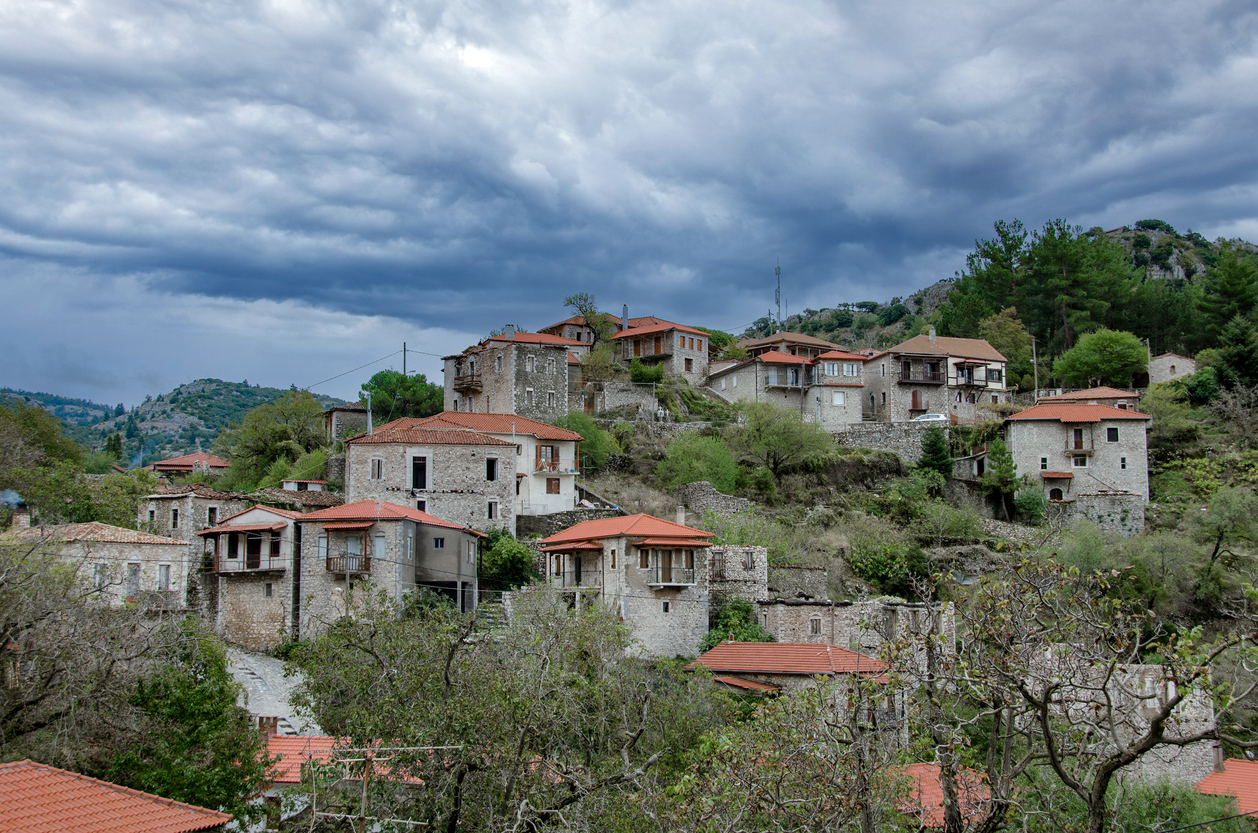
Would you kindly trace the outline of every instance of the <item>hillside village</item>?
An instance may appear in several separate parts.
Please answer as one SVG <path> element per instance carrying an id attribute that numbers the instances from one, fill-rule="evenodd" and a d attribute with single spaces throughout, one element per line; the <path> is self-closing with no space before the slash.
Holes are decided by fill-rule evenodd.
<path id="1" fill-rule="evenodd" d="M 0 767 L 4 779 L 79 773 L 174 799 L 205 824 L 277 829 L 350 829 L 345 822 L 461 829 L 1162 830 L 1258 811 L 1257 716 L 1251 562 L 1258 537 L 1254 411 L 1258 404 L 1257 271 L 1252 252 L 1143 223 L 1069 238 L 1121 261 L 1131 317 L 1146 292 L 1187 294 L 1176 315 L 1200 315 L 1198 331 L 1142 335 L 1072 288 L 1006 280 L 981 240 L 965 274 L 891 305 L 837 307 L 728 334 L 628 306 L 609 313 L 586 293 L 557 302 L 553 320 L 506 325 L 474 345 L 447 345 L 440 385 L 389 371 L 371 377 L 359 403 L 281 391 L 223 427 L 170 416 L 172 401 L 204 394 L 207 382 L 154 402 L 194 448 L 150 462 L 119 445 L 109 470 L 91 473 L 53 415 L 21 402 L 2 409 L 0 487 L 8 497 L 0 585 L 0 760 L 36 759 L 50 771 Z M 282 659 L 294 686 L 285 715 L 237 706 L 226 650 Z M 215 700 L 224 723 L 208 734 L 156 693 L 180 689 Z M 1049 229 L 1022 241 L 1020 276 L 1035 275 Z M 127 417 L 102 410 L 101 438 L 121 433 Z M 168 773 L 197 759 L 195 788 Z M 1209 828 L 1243 830 L 1253 822 L 1232 818 Z"/>

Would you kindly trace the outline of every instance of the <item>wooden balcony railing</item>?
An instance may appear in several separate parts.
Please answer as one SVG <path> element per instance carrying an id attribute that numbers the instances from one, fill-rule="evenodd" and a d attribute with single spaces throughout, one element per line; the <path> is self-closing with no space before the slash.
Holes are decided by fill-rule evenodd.
<path id="1" fill-rule="evenodd" d="M 369 573 L 371 568 L 371 556 L 365 555 L 346 554 L 348 555 L 327 555 L 326 567 L 327 571 L 340 574 Z"/>
<path id="2" fill-rule="evenodd" d="M 902 371 L 898 374 L 897 381 L 903 384 L 944 384 L 946 380 L 945 376 L 941 371 L 918 370 L 907 372 Z"/>

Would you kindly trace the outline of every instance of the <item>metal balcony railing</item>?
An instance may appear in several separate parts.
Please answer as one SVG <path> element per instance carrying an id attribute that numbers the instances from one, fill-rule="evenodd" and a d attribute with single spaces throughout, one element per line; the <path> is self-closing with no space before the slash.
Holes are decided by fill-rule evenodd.
<path id="1" fill-rule="evenodd" d="M 661 585 L 695 585 L 695 571 L 693 567 L 689 568 L 661 565 L 657 563 L 655 567 L 653 580 L 650 584 Z"/>
<path id="2" fill-rule="evenodd" d="M 212 556 L 207 557 L 208 563 L 207 570 L 222 573 L 230 573 L 260 571 L 271 571 L 284 570 L 287 566 L 286 559 L 281 556 L 272 557 L 268 555 L 246 555 L 242 557 L 230 558 L 223 556 L 218 557 L 217 564 Z"/>
<path id="3" fill-rule="evenodd" d="M 926 384 L 943 384 L 946 380 L 945 376 L 941 371 L 913 370 L 907 373 L 902 370 L 897 377 L 897 381 L 901 383 Z"/>
<path id="4" fill-rule="evenodd" d="M 1066 439 L 1064 449 L 1068 453 L 1086 453 L 1091 454 L 1094 450 L 1094 441 L 1091 439 Z"/>

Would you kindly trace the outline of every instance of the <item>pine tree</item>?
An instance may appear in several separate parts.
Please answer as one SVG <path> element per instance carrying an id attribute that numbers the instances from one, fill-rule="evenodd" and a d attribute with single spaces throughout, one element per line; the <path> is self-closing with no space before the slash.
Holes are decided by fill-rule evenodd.
<path id="1" fill-rule="evenodd" d="M 918 468 L 933 470 L 937 472 L 947 480 L 951 478 L 953 473 L 953 459 L 951 454 L 947 437 L 942 427 L 937 425 L 931 425 L 924 433 L 922 443 L 922 455 L 917 464 Z"/>
<path id="2" fill-rule="evenodd" d="M 1209 334 L 1221 338 L 1223 331 L 1235 317 L 1247 315 L 1258 301 L 1258 269 L 1252 260 L 1238 252 L 1231 240 L 1223 243 L 1218 258 L 1218 265 L 1208 270 L 1204 284 L 1204 293 L 1198 304 L 1204 320 L 1203 324 Z"/>
<path id="3" fill-rule="evenodd" d="M 986 493 L 994 496 L 999 500 L 1004 519 L 1010 521 L 1009 499 L 1016 490 L 1018 483 L 1016 467 L 1011 454 L 1003 440 L 997 437 L 990 443 L 986 468 L 980 479 L 980 483 Z"/>

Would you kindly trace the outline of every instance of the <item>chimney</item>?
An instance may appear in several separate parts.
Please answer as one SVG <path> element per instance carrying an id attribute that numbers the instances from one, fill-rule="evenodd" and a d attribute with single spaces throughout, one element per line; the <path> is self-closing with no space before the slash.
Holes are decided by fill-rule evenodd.
<path id="1" fill-rule="evenodd" d="M 23 507 L 15 509 L 10 523 L 12 528 L 29 528 L 31 525 L 31 515 L 29 509 Z"/>
<path id="2" fill-rule="evenodd" d="M 928 337 L 931 344 L 936 344 L 936 328 L 932 325 L 929 329 Z"/>
<path id="3" fill-rule="evenodd" d="M 515 326 L 512 324 L 506 324 L 504 332 L 505 337 L 509 340 L 514 340 L 515 330 Z"/>
<path id="4" fill-rule="evenodd" d="M 676 522 L 682 525 L 686 525 L 686 507 L 683 505 L 678 505 L 676 513 Z"/>
<path id="5" fill-rule="evenodd" d="M 257 726 L 259 734 L 264 742 L 277 735 L 279 716 L 261 716 L 260 714 L 257 718 Z"/>
<path id="6" fill-rule="evenodd" d="M 1214 772 L 1225 773 L 1225 767 L 1224 762 L 1223 751 L 1221 743 L 1216 742 L 1213 746 Z"/>
<path id="7" fill-rule="evenodd" d="M 628 311 L 627 304 L 623 304 L 622 311 L 621 330 L 623 331 L 629 329 L 628 320 Z"/>

